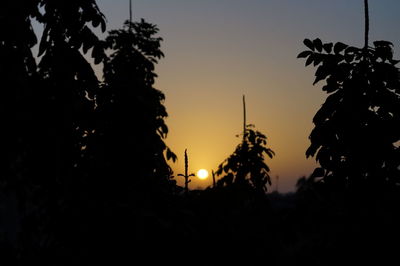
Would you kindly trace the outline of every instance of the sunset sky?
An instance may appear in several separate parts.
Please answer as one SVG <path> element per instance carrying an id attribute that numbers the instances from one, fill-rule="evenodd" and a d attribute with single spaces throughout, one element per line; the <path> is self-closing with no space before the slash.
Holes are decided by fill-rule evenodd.
<path id="1" fill-rule="evenodd" d="M 305 49 L 302 43 L 304 38 L 320 38 L 325 42 L 342 42 L 359 47 L 363 46 L 364 26 L 363 0 L 200 0 L 133 0 L 134 21 L 144 17 L 149 22 L 157 24 L 164 39 L 162 46 L 165 56 L 155 68 L 159 76 L 155 86 L 166 94 L 165 105 L 169 114 L 167 121 L 170 131 L 166 142 L 178 156 L 179 162 L 171 165 L 176 175 L 183 172 L 184 164 L 183 151 L 188 148 L 190 172 L 195 172 L 199 169 L 216 170 L 218 165 L 233 152 L 240 139 L 235 136 L 242 131 L 242 95 L 246 94 L 248 123 L 255 124 L 257 129 L 267 135 L 269 147 L 275 151 L 276 157 L 266 162 L 270 166 L 273 184 L 269 192 L 275 189 L 275 178 L 279 175 L 279 192 L 293 191 L 298 177 L 310 174 L 316 165 L 314 159 L 306 159 L 305 152 L 309 144 L 308 137 L 313 127 L 312 118 L 325 99 L 325 95 L 321 90 L 321 84 L 312 87 L 315 68 L 304 68 L 304 61 L 296 58 L 297 54 Z M 370 40 L 388 40 L 394 43 L 395 56 L 399 59 L 400 39 L 400 0 L 370 0 Z M 129 0 L 96 0 L 108 21 L 108 30 L 120 28 L 129 15 Z M 211 179 L 201 180 L 194 178 L 189 188 L 203 188 L 210 185 Z"/>

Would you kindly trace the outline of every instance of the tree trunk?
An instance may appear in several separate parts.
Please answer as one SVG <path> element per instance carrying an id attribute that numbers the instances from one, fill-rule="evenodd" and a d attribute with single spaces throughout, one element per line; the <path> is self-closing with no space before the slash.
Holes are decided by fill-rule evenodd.
<path id="1" fill-rule="evenodd" d="M 368 49 L 369 35 L 369 11 L 368 0 L 364 0 L 365 18 L 365 38 L 364 49 L 366 50 Z"/>

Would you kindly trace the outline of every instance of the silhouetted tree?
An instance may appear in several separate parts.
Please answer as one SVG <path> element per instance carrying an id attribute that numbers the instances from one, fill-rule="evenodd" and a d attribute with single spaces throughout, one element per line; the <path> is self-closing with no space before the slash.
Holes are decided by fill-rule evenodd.
<path id="1" fill-rule="evenodd" d="M 229 185 L 233 183 L 240 185 L 252 187 L 258 191 L 265 192 L 267 191 L 267 184 L 271 185 L 271 179 L 269 175 L 270 168 L 268 166 L 265 162 L 264 154 L 271 158 L 274 156 L 274 152 L 269 148 L 266 147 L 267 139 L 265 135 L 258 131 L 253 130 L 251 125 L 247 125 L 244 134 L 242 142 L 237 146 L 233 154 L 229 156 L 226 160 L 220 164 L 216 173 L 218 175 L 225 175 L 217 182 L 221 185 Z"/>
<path id="2" fill-rule="evenodd" d="M 356 48 L 339 42 L 335 44 L 329 43 L 323 44 L 320 39 L 311 40 L 305 39 L 304 44 L 310 49 L 299 54 L 298 58 L 306 58 L 306 66 L 312 64 L 317 67 L 315 84 L 322 80 L 326 82 L 322 90 L 328 93 L 327 99 L 313 119 L 315 126 L 310 136 L 311 144 L 306 153 L 307 157 L 314 156 L 321 166 L 314 172 L 314 176 L 324 178 L 324 182 L 336 185 L 340 187 L 360 188 L 365 185 L 377 187 L 383 185 L 398 184 L 400 176 L 399 168 L 400 162 L 400 150 L 398 144 L 400 140 L 400 80 L 399 69 L 395 66 L 399 61 L 393 59 L 392 43 L 385 41 L 375 41 L 373 47 L 368 47 L 368 31 L 369 27 L 368 14 L 366 4 L 366 23 L 365 48 Z"/>
<path id="3" fill-rule="evenodd" d="M 38 20 L 45 25 L 39 48 L 38 56 L 42 56 L 39 66 L 39 73 L 43 79 L 41 91 L 37 93 L 42 104 L 38 108 L 40 108 L 41 128 L 46 129 L 40 134 L 45 137 L 42 153 L 50 163 L 48 170 L 57 175 L 71 177 L 73 171 L 79 167 L 79 162 L 85 148 L 84 137 L 92 132 L 91 116 L 95 107 L 94 97 L 99 83 L 90 63 L 86 60 L 80 50 L 85 54 L 91 49 L 95 63 L 99 63 L 104 56 L 103 45 L 89 27 L 89 22 L 95 27 L 101 25 L 103 32 L 105 28 L 105 18 L 98 8 L 94 0 L 84 1 L 50 1 L 42 0 L 41 4 L 45 12 Z"/>
<path id="4" fill-rule="evenodd" d="M 178 176 L 184 177 L 185 181 L 185 188 L 184 186 L 185 195 L 187 196 L 189 191 L 189 187 L 188 186 L 190 182 L 191 182 L 190 177 L 195 176 L 193 173 L 189 174 L 188 169 L 188 159 L 187 150 L 186 148 L 184 153 L 185 167 L 185 173 L 183 174 L 178 174 Z"/>
<path id="5" fill-rule="evenodd" d="M 24 228 L 22 220 L 26 216 L 28 203 L 31 199 L 32 178 L 29 160 L 31 156 L 31 143 L 32 139 L 30 135 L 36 129 L 33 120 L 32 109 L 35 105 L 31 97 L 36 87 L 38 79 L 35 59 L 30 49 L 38 42 L 31 24 L 31 18 L 38 15 L 37 1 L 11 1 L 7 0 L 1 2 L 0 15 L 0 79 L 1 83 L 0 118 L 2 125 L 2 137 L 0 141 L 3 156 L 0 165 L 0 264 L 9 265 L 16 263 L 15 259 L 19 255 L 17 249 L 21 244 L 21 232 Z"/>
<path id="6" fill-rule="evenodd" d="M 158 33 L 158 28 L 154 25 L 146 22 L 142 19 L 139 23 L 126 21 L 122 29 L 110 31 L 105 42 L 110 54 L 108 58 L 104 63 L 104 84 L 96 99 L 97 105 L 99 151 L 95 154 L 101 154 L 100 163 L 101 174 L 115 180 L 116 190 L 123 190 L 127 193 L 116 193 L 120 196 L 133 194 L 147 193 L 153 195 L 150 190 L 168 190 L 172 172 L 167 163 L 168 159 L 176 159 L 175 154 L 171 152 L 164 142 L 168 132 L 168 128 L 164 120 L 168 116 L 163 103 L 165 97 L 163 93 L 153 87 L 156 76 L 154 65 L 164 56 L 160 48 L 162 38 L 154 36 Z"/>
<path id="7" fill-rule="evenodd" d="M 90 121 L 95 107 L 94 94 L 98 87 L 98 81 L 92 67 L 82 54 L 93 48 L 92 55 L 98 64 L 103 57 L 102 45 L 89 27 L 101 26 L 105 31 L 105 20 L 103 15 L 99 10 L 94 0 L 56 1 L 42 0 L 38 2 L 42 11 L 36 15 L 37 20 L 44 25 L 43 34 L 40 41 L 39 48 L 40 63 L 38 64 L 39 84 L 31 94 L 30 100 L 31 112 L 30 117 L 35 128 L 30 131 L 30 152 L 29 163 L 32 170 L 28 175 L 33 185 L 34 210 L 26 218 L 33 232 L 29 237 L 33 237 L 34 248 L 27 248 L 24 256 L 41 260 L 64 253 L 71 252 L 70 259 L 81 255 L 77 252 L 70 251 L 79 249 L 72 244 L 85 225 L 83 213 L 88 209 L 86 198 L 88 193 L 88 185 L 83 163 L 85 144 L 85 135 L 90 134 L 93 128 Z M 81 217 L 82 221 L 77 221 L 74 217 Z M 32 223 L 33 219 L 40 224 Z"/>

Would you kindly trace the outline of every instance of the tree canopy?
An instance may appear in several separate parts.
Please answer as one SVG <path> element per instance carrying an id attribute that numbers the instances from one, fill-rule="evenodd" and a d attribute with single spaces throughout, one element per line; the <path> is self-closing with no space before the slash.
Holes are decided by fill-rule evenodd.
<path id="1" fill-rule="evenodd" d="M 246 125 L 246 126 L 242 141 L 231 155 L 220 164 L 215 174 L 224 176 L 217 182 L 219 186 L 236 184 L 242 186 L 248 186 L 260 192 L 267 192 L 267 185 L 271 185 L 271 179 L 269 175 L 270 168 L 268 166 L 265 162 L 265 155 L 272 159 L 275 154 L 271 149 L 266 147 L 267 143 L 267 137 L 260 132 L 253 129 L 253 125 Z"/>
<path id="2" fill-rule="evenodd" d="M 399 150 L 400 132 L 399 126 L 400 120 L 400 79 L 399 70 L 395 65 L 400 62 L 393 58 L 392 43 L 385 41 L 375 41 L 373 47 L 360 48 L 352 47 L 340 42 L 336 43 L 324 43 L 319 39 L 312 40 L 306 39 L 303 43 L 310 49 L 299 54 L 298 58 L 306 58 L 306 66 L 313 64 L 317 69 L 314 84 L 325 80 L 322 90 L 328 94 L 326 101 L 314 117 L 313 122 L 315 126 L 310 136 L 311 144 L 306 153 L 307 157 L 314 156 L 321 166 L 314 171 L 314 176 L 323 177 L 326 182 L 334 183 L 342 187 L 358 187 L 369 184 L 375 186 L 399 183 L 400 148 Z"/>

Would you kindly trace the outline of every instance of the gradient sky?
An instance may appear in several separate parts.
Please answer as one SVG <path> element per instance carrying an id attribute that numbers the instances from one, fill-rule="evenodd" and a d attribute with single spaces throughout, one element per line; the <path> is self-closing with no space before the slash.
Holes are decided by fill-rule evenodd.
<path id="1" fill-rule="evenodd" d="M 305 152 L 309 144 L 308 137 L 313 127 L 312 118 L 327 96 L 321 90 L 321 84 L 312 87 L 315 68 L 304 68 L 304 61 L 296 58 L 297 54 L 305 49 L 302 43 L 304 38 L 320 38 L 325 42 L 342 42 L 359 47 L 363 45 L 364 27 L 363 0 L 357 0 L 189 0 L 133 0 L 134 21 L 143 18 L 158 25 L 163 42 L 162 47 L 166 57 L 155 67 L 159 77 L 155 86 L 166 94 L 165 105 L 169 114 L 167 121 L 170 131 L 166 142 L 178 156 L 180 161 L 171 165 L 176 175 L 183 172 L 184 165 L 183 152 L 188 149 L 190 170 L 194 172 L 201 168 L 214 169 L 233 152 L 240 139 L 235 136 L 242 131 L 242 94 L 246 95 L 248 123 L 255 124 L 257 129 L 267 135 L 270 147 L 276 152 L 276 157 L 268 162 L 273 180 L 271 191 L 275 189 L 275 178 L 279 175 L 279 192 L 294 191 L 297 179 L 301 176 L 310 174 L 316 165 L 314 159 L 306 159 Z M 400 46 L 400 0 L 370 0 L 370 40 L 392 40 L 398 59 Z M 129 15 L 129 0 L 96 0 L 108 21 L 108 30 L 120 28 Z M 211 179 L 203 181 L 193 178 L 190 188 L 203 188 L 210 185 Z"/>

